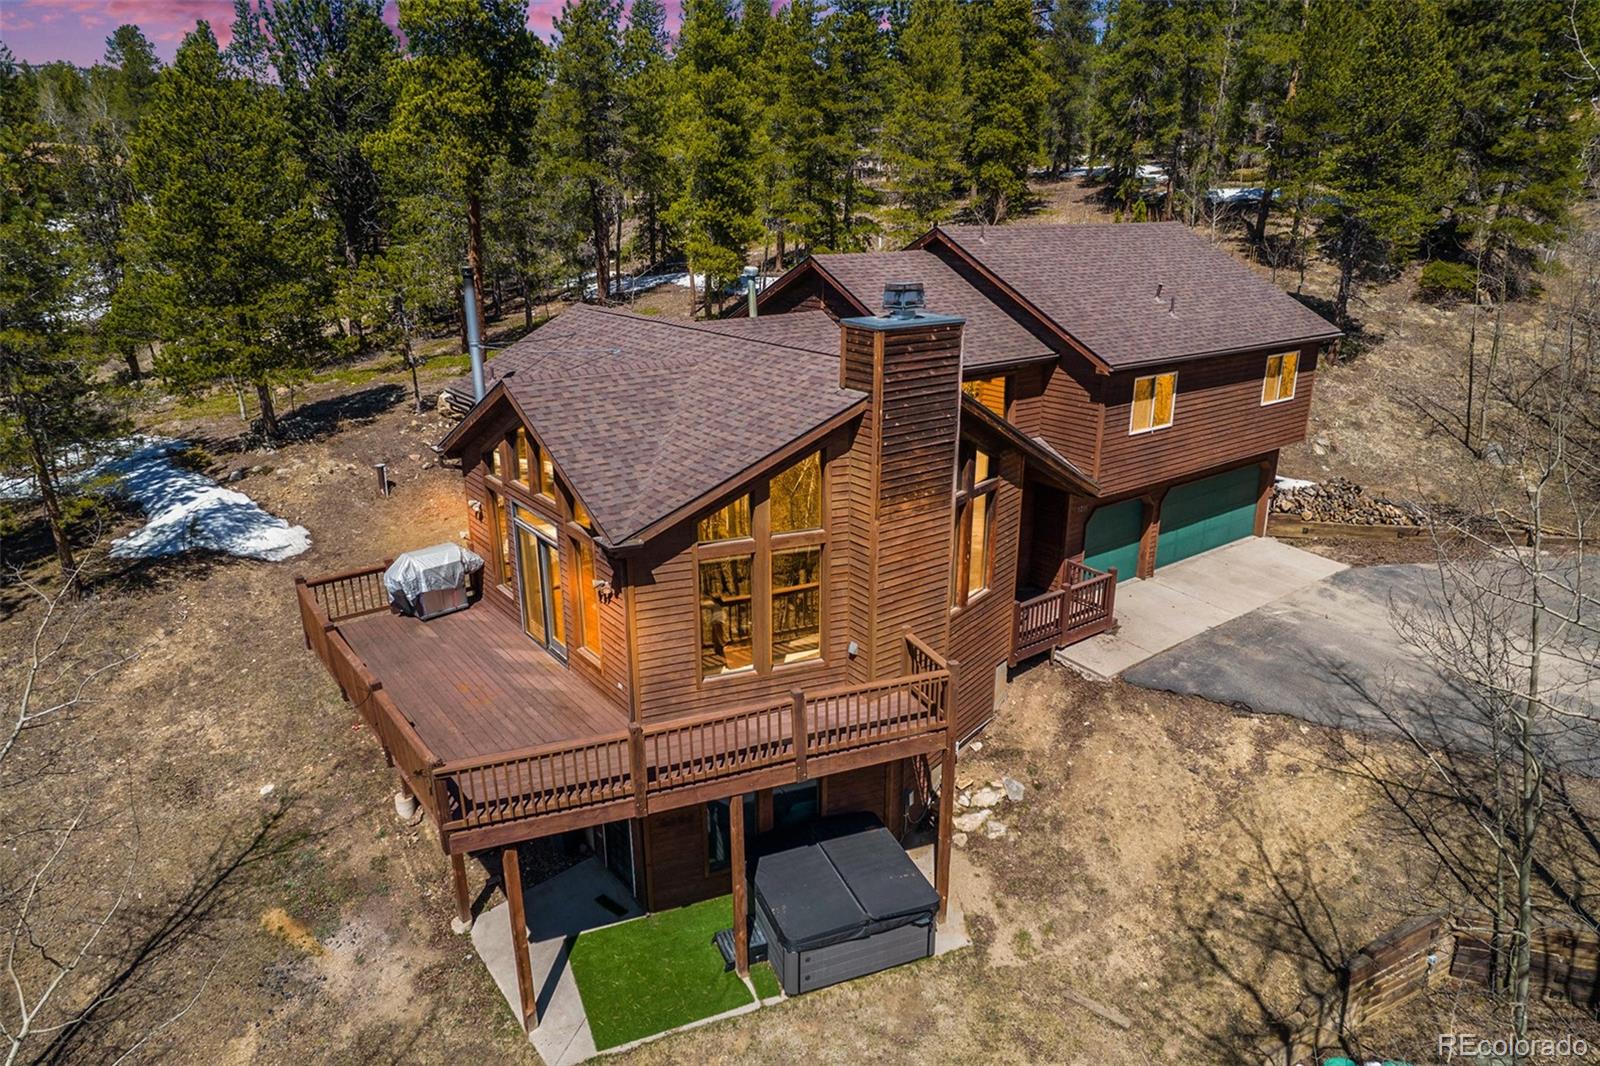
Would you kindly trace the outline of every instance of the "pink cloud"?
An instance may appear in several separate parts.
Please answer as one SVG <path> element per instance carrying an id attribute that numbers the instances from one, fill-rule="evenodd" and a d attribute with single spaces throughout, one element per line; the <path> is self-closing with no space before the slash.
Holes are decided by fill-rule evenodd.
<path id="1" fill-rule="evenodd" d="M 132 23 L 141 27 L 165 60 L 170 60 L 182 38 L 194 29 L 196 21 L 208 20 L 220 43 L 227 44 L 234 11 L 231 0 L 0 0 L 0 36 L 19 59 L 37 64 L 61 59 L 86 66 L 102 58 L 105 38 L 120 24 Z M 562 7 L 562 0 L 529 0 L 527 25 L 547 40 L 552 34 L 553 24 Z M 669 22 L 676 24 L 680 0 L 668 0 Z M 385 16 L 392 26 L 396 23 L 396 3 L 389 0 Z"/>

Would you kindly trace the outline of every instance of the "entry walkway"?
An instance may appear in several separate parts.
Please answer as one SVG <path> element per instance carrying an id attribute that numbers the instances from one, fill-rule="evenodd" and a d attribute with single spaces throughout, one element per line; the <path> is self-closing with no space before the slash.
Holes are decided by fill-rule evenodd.
<path id="1" fill-rule="evenodd" d="M 1116 629 L 1054 652 L 1057 661 L 1091 678 L 1105 681 L 1157 654 L 1217 626 L 1309 586 L 1345 569 L 1345 565 L 1268 538 L 1251 537 L 1159 569 L 1151 579 L 1119 581 L 1116 592 Z"/>

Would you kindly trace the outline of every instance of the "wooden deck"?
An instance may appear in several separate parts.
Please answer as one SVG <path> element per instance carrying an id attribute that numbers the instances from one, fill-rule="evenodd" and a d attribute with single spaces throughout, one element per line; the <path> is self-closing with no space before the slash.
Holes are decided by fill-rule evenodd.
<path id="1" fill-rule="evenodd" d="M 515 620 L 482 599 L 465 610 L 428 621 L 383 612 L 350 619 L 338 626 L 349 644 L 372 671 L 436 756 L 447 762 L 494 755 L 532 747 L 614 733 L 628 728 L 628 714 L 575 670 L 570 670 L 523 634 Z"/>
<path id="2" fill-rule="evenodd" d="M 377 566 L 295 583 L 305 639 L 372 730 L 401 781 L 436 822 L 443 847 L 453 854 L 647 814 L 888 761 L 942 752 L 953 761 L 952 664 L 947 664 L 912 634 L 905 634 L 901 676 L 864 683 L 790 693 L 759 704 L 633 723 L 612 701 L 524 637 L 513 620 L 484 603 L 425 623 L 391 614 Z"/>
<path id="3" fill-rule="evenodd" d="M 1106 574 L 1071 561 L 1067 563 L 1067 586 L 1017 603 L 1014 607 L 1012 647 L 1009 663 L 1013 667 L 1030 656 L 1068 645 L 1105 631 L 1114 624 L 1115 589 L 1117 577 L 1115 569 Z"/>

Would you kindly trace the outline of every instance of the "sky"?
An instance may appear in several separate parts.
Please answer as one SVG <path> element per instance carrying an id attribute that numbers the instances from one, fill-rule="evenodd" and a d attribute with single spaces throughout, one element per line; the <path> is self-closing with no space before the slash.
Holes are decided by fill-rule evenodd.
<path id="1" fill-rule="evenodd" d="M 209 21 L 220 42 L 226 45 L 233 16 L 233 0 L 0 0 L 0 40 L 9 46 L 18 59 L 35 64 L 63 59 L 85 67 L 102 58 L 105 38 L 121 23 L 137 23 L 152 41 L 163 60 L 170 61 L 180 41 L 201 18 Z M 529 0 L 529 26 L 548 39 L 554 18 L 561 8 L 561 0 Z M 392 25 L 395 21 L 395 2 L 389 0 L 386 16 Z"/>

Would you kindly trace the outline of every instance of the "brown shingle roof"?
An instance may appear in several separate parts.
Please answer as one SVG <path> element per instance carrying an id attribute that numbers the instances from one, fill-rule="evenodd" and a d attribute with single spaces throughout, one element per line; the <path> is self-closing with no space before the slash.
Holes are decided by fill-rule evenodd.
<path id="1" fill-rule="evenodd" d="M 737 479 L 745 471 L 860 403 L 865 394 L 838 385 L 837 327 L 819 312 L 835 341 L 832 355 L 785 343 L 820 337 L 819 323 L 800 321 L 813 316 L 772 316 L 730 328 L 727 322 L 691 323 L 647 317 L 622 311 L 577 305 L 503 350 L 486 368 L 491 382 L 503 383 L 611 543 L 628 541 L 658 520 Z"/>
<path id="2" fill-rule="evenodd" d="M 1168 223 L 1018 225 L 1006 227 L 951 226 L 939 229 L 928 239 L 944 238 L 978 262 L 1052 322 L 1114 368 L 1334 337 L 1340 331 L 1302 304 L 1178 222 Z"/>
<path id="3" fill-rule="evenodd" d="M 923 284 L 928 312 L 965 317 L 963 364 L 969 368 L 1003 364 L 1051 356 L 1051 348 L 934 254 L 918 250 L 892 252 L 814 255 L 814 262 L 861 304 L 873 312 L 881 309 L 884 284 L 889 281 L 917 281 Z"/>

